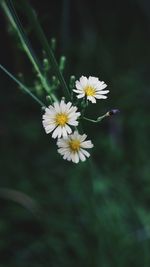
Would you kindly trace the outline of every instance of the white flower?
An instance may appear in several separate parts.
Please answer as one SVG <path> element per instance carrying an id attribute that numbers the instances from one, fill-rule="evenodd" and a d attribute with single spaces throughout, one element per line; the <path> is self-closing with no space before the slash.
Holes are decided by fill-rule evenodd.
<path id="1" fill-rule="evenodd" d="M 89 140 L 85 141 L 85 140 L 87 136 L 86 134 L 80 135 L 76 130 L 74 133 L 65 138 L 58 139 L 57 143 L 58 149 L 59 147 L 58 151 L 63 157 L 63 159 L 77 163 L 79 162 L 79 160 L 84 161 L 87 159 L 85 158 L 90 156 L 90 154 L 84 149 L 88 149 L 93 147 L 93 145 L 91 141 Z"/>
<path id="2" fill-rule="evenodd" d="M 93 103 L 96 103 L 96 99 L 105 99 L 108 97 L 104 94 L 106 94 L 110 91 L 108 90 L 103 90 L 108 86 L 103 82 L 105 81 L 100 81 L 99 79 L 95 77 L 89 76 L 89 78 L 83 76 L 78 80 L 80 81 L 76 81 L 76 89 L 72 90 L 78 94 L 77 97 L 80 98 L 87 97 L 87 99 Z"/>
<path id="3" fill-rule="evenodd" d="M 62 99 L 60 103 L 56 102 L 52 105 L 45 109 L 45 113 L 43 116 L 43 125 L 47 134 L 53 131 L 52 137 L 54 138 L 58 137 L 59 139 L 61 136 L 65 137 L 72 132 L 72 130 L 69 125 L 73 126 L 77 126 L 78 124 L 77 118 L 80 116 L 80 112 L 75 112 L 77 111 L 77 107 L 76 106 L 72 106 L 72 103 L 71 102 L 65 103 Z"/>

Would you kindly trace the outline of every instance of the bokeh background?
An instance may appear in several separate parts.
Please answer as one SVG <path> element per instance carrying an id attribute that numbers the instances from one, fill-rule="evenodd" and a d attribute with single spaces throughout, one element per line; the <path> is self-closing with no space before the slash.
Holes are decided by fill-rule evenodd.
<path id="1" fill-rule="evenodd" d="M 39 106 L 28 96 L 21 92 L 14 82 L 0 70 L 0 79 L 1 95 L 0 100 L 1 118 L 0 129 L 1 141 L 0 180 L 0 267 L 41 267 L 45 266 L 60 267 L 74 267 L 78 266 L 95 267 L 150 267 L 150 160 L 149 153 L 150 121 L 149 117 L 150 77 L 150 4 L 149 0 L 101 1 L 72 0 L 38 1 L 29 1 L 36 11 L 40 22 L 49 41 L 54 36 L 57 40 L 56 58 L 63 54 L 67 57 L 66 68 L 64 74 L 68 84 L 70 75 L 75 75 L 77 79 L 82 75 L 91 75 L 96 76 L 107 83 L 110 91 L 108 101 L 100 101 L 95 105 L 90 105 L 87 112 L 89 116 L 95 118 L 113 108 L 117 108 L 121 111 L 119 115 L 107 119 L 100 124 L 84 123 L 84 129 L 95 145 L 92 154 L 92 164 L 87 162 L 76 165 L 63 161 L 56 151 L 55 143 L 43 130 L 41 120 L 42 112 Z M 0 14 L 0 62 L 16 75 L 20 72 L 24 73 L 24 78 L 27 85 L 32 84 L 34 75 L 31 64 L 21 49 L 15 37 L 11 33 L 6 19 L 1 9 Z M 34 30 L 30 24 L 25 26 L 37 54 L 41 57 L 41 49 L 37 41 L 34 37 Z M 21 11 L 20 18 L 24 21 L 24 16 Z"/>

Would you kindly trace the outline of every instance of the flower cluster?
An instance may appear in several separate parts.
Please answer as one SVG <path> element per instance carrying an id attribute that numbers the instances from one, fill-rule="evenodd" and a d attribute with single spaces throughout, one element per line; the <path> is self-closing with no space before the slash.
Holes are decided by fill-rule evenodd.
<path id="1" fill-rule="evenodd" d="M 47 134 L 52 133 L 52 138 L 58 138 L 57 143 L 58 148 L 58 152 L 63 156 L 63 159 L 77 163 L 81 160 L 81 161 L 85 161 L 90 155 L 86 150 L 91 148 L 94 146 L 90 140 L 86 140 L 87 136 L 86 134 L 79 134 L 77 127 L 79 123 L 78 119 L 81 118 L 81 114 L 76 106 L 74 106 L 71 102 L 65 103 L 64 98 L 59 102 L 55 102 L 47 108 L 45 109 L 45 113 L 43 116 L 43 126 Z M 72 90 L 77 94 L 77 98 L 83 98 L 92 102 L 92 103 L 96 103 L 96 99 L 105 99 L 107 98 L 106 94 L 110 91 L 104 89 L 108 86 L 104 82 L 95 77 L 88 77 L 82 76 L 78 82 L 77 80 L 75 84 L 77 88 Z M 72 128 L 75 128 L 74 133 Z"/>

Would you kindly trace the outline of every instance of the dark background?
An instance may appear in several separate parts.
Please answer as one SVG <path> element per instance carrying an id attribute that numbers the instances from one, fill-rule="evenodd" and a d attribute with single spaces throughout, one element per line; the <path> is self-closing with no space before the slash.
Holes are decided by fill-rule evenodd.
<path id="1" fill-rule="evenodd" d="M 150 267 L 150 261 L 150 164 L 149 151 L 150 121 L 149 117 L 150 77 L 150 4 L 149 0 L 113 1 L 109 0 L 101 1 L 73 1 L 69 0 L 59 1 L 44 1 L 29 1 L 36 11 L 40 22 L 49 41 L 54 36 L 57 40 L 56 56 L 58 60 L 63 53 L 68 58 L 64 75 L 68 84 L 70 75 L 75 75 L 77 79 L 82 75 L 90 75 L 98 77 L 106 82 L 110 91 L 108 101 L 100 101 L 95 105 L 90 105 L 88 109 L 89 116 L 95 118 L 113 108 L 117 108 L 121 111 L 119 115 L 108 119 L 99 125 L 84 123 L 84 129 L 95 145 L 92 154 L 93 165 L 87 162 L 76 165 L 63 161 L 56 151 L 55 142 L 44 132 L 41 121 L 42 115 L 41 108 L 28 96 L 21 92 L 13 81 L 0 70 L 0 85 L 1 89 L 0 106 L 1 114 L 0 133 L 1 137 L 0 188 L 0 266 L 29 267 L 49 266 L 60 267 L 80 266 L 99 267 Z M 1 9 L 0 14 L 0 62 L 16 75 L 21 71 L 24 75 L 25 83 L 29 85 L 33 84 L 34 73 L 31 64 L 21 49 L 15 37 L 10 32 L 6 18 Z M 42 54 L 40 45 L 34 36 L 34 29 L 27 24 L 19 1 L 15 1 L 19 8 L 19 14 L 34 48 L 40 59 Z M 45 96 L 40 97 L 45 100 Z"/>

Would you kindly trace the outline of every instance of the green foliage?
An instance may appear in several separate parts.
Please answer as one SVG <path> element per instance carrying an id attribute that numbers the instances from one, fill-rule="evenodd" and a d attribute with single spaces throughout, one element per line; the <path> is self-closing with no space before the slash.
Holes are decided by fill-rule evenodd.
<path id="1" fill-rule="evenodd" d="M 74 267 L 78 266 L 95 267 L 150 267 L 150 214 L 149 210 L 150 190 L 150 178 L 149 139 L 150 131 L 149 108 L 149 75 L 147 71 L 149 67 L 149 40 L 145 26 L 137 23 L 143 21 L 142 10 L 137 19 L 134 13 L 135 4 L 131 9 L 137 24 L 132 22 L 132 28 L 130 34 L 128 24 L 124 31 L 124 42 L 119 39 L 118 32 L 113 31 L 113 27 L 121 20 L 116 10 L 117 20 L 111 15 L 101 29 L 102 35 L 97 37 L 96 42 L 88 43 L 88 47 L 83 46 L 83 39 L 71 44 L 70 50 L 68 50 L 67 59 L 75 57 L 78 61 L 70 62 L 69 69 L 64 73 L 71 76 L 70 70 L 78 76 L 87 73 L 100 75 L 108 84 L 111 92 L 107 103 L 101 101 L 98 105 L 88 105 L 87 114 L 94 118 L 97 114 L 116 107 L 122 111 L 117 117 L 111 117 L 99 124 L 92 124 L 88 121 L 84 121 L 84 127 L 95 145 L 92 157 L 92 163 L 75 165 L 62 160 L 56 152 L 56 147 L 52 139 L 45 134 L 41 124 L 41 111 L 31 99 L 12 88 L 12 84 L 3 76 L 1 81 L 3 81 L 2 88 L 7 88 L 0 99 L 3 115 L 3 119 L 1 123 L 1 137 L 7 141 L 1 143 L 1 167 L 0 198 L 1 208 L 0 231 L 0 267 L 41 267 L 45 266 L 60 267 Z M 35 86 L 40 97 L 42 97 L 38 82 Z M 57 86 L 56 76 L 53 76 L 53 85 Z M 45 65 L 45 71 L 49 70 L 49 66 Z M 33 79 L 30 74 L 28 84 Z M 5 189 L 14 190 L 12 194 Z M 43 56 L 43 63 L 48 64 L 44 61 L 47 58 Z M 90 29 L 85 28 L 90 34 Z M 22 193 L 18 198 L 18 192 Z M 108 30 L 108 20 L 110 29 Z M 28 64 L 24 69 L 28 69 Z M 74 80 L 69 81 L 73 84 Z"/>

